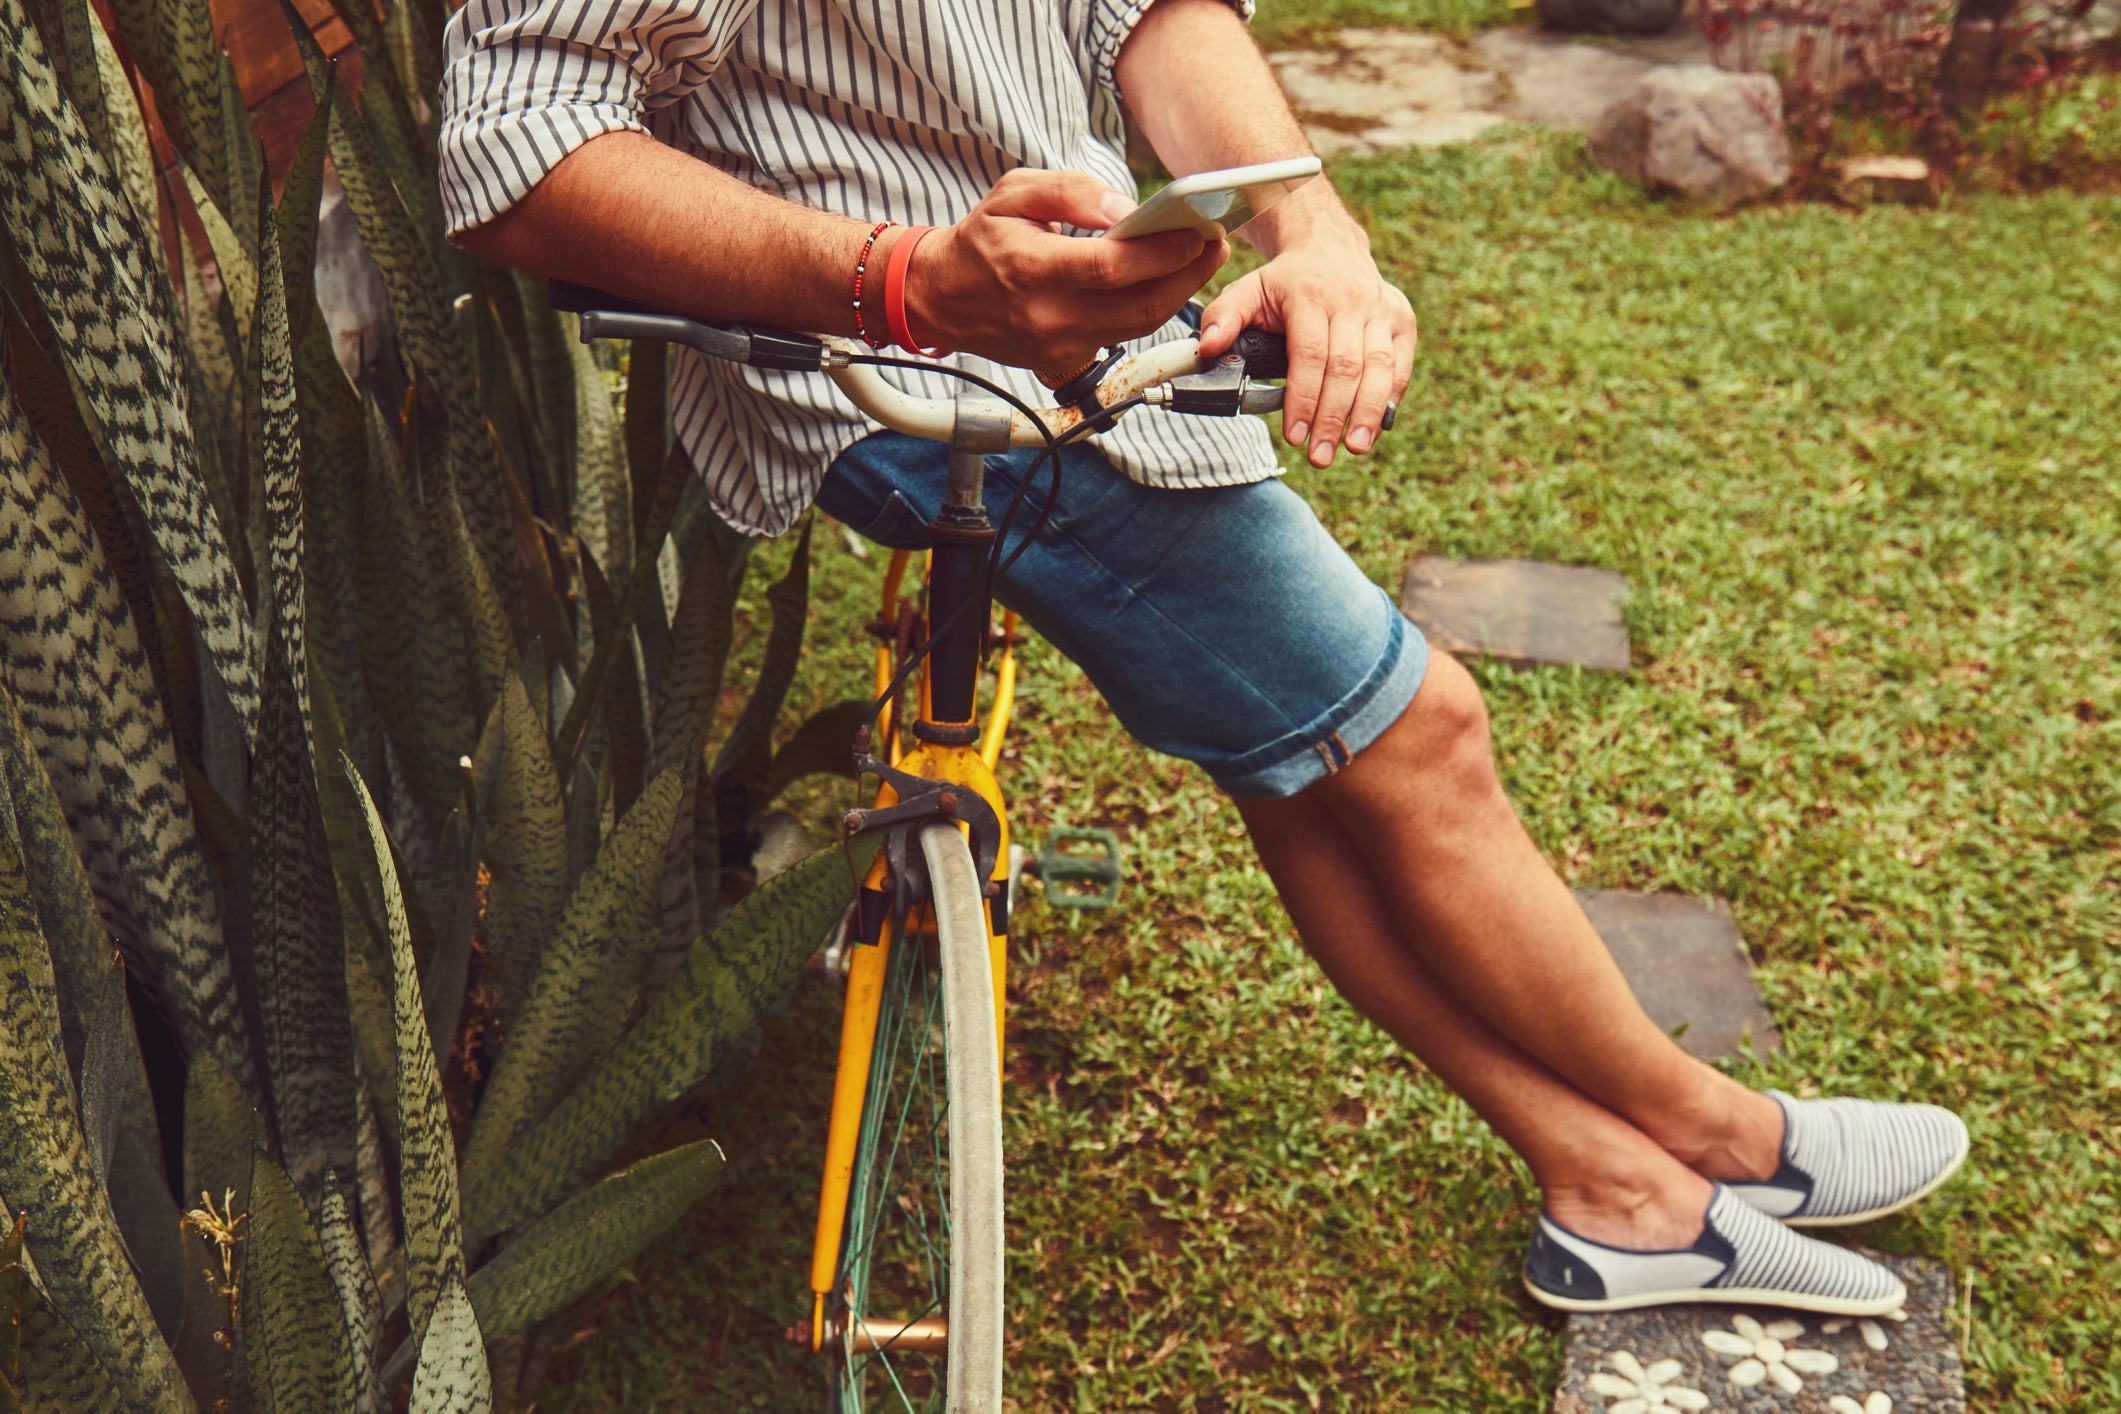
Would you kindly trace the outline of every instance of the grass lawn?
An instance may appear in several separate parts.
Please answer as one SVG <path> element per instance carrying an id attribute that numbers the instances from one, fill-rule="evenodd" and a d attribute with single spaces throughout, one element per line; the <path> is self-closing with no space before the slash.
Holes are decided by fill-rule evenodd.
<path id="1" fill-rule="evenodd" d="M 1422 315 L 1427 337 L 1399 427 L 1375 456 L 1292 477 L 1369 572 L 1392 584 L 1411 554 L 1544 557 L 1625 570 L 1638 669 L 1625 679 L 1474 665 L 1490 700 L 1502 772 L 1532 831 L 1573 884 L 1718 894 L 1733 902 L 1787 1050 L 1750 1082 L 1955 1105 L 1975 1133 L 1970 1169 L 1922 1207 L 1852 1235 L 1974 1279 L 1967 1366 L 1975 1409 L 2121 1409 L 2121 1220 L 2116 1123 L 2121 1086 L 2121 667 L 2121 477 L 2121 198 L 1975 198 L 1940 211 L 1773 208 L 1723 219 L 1648 200 L 1590 169 L 1577 139 L 1509 132 L 1472 147 L 1343 163 L 1336 171 Z M 1012 788 L 1032 822 L 1107 823 L 1131 849 L 1124 908 L 1080 924 L 1032 902 L 1022 910 L 1010 1084 L 1012 1394 L 1021 1409 L 1542 1411 L 1562 1353 L 1561 1327 L 1516 1285 L 1533 1196 L 1518 1165 L 1464 1106 L 1351 1012 L 1303 955 L 1227 807 L 1194 769 L 1133 751 L 1075 670 L 1035 647 Z M 559 1357 L 546 1410 L 818 1409 L 816 1375 L 776 1335 L 800 1315 L 835 1018 L 832 999 L 807 989 L 768 1025 L 761 1064 L 674 1123 L 718 1136 L 732 1156 L 724 1186 L 594 1314 L 595 1336 Z M 824 534 L 813 655 L 799 694 L 821 703 L 857 683 L 878 561 L 861 563 Z"/>
<path id="2" fill-rule="evenodd" d="M 1447 33 L 1462 37 L 1531 13 L 1531 0 L 1515 6 L 1508 0 L 1259 0 L 1251 28 L 1258 42 L 1269 49 L 1319 41 L 1342 27 L 1395 27 Z"/>

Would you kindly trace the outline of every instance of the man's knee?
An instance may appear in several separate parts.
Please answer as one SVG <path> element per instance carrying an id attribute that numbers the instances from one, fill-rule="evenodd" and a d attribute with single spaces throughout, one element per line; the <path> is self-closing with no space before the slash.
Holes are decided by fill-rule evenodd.
<path id="1" fill-rule="evenodd" d="M 1500 800 L 1487 715 L 1477 684 L 1461 665 L 1445 653 L 1433 649 L 1422 685 L 1403 715 L 1333 780 L 1340 789 L 1355 799 L 1389 808 L 1417 803 L 1427 809 L 1462 807 Z"/>

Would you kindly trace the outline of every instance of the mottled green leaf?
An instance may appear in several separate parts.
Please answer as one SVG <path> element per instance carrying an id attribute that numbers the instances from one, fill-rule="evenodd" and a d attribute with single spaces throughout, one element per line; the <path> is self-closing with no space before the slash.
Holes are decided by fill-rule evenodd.
<path id="1" fill-rule="evenodd" d="M 667 397 L 669 345 L 659 340 L 635 341 L 630 346 L 624 410 L 624 433 L 635 520 L 633 531 L 638 538 L 646 536 L 646 520 L 669 449 L 670 418 Z M 678 596 L 672 595 L 668 601 L 674 611 Z"/>
<path id="2" fill-rule="evenodd" d="M 214 57 L 220 71 L 219 100 L 226 196 L 224 206 L 247 253 L 257 259 L 270 223 L 262 218 L 260 208 L 248 198 L 268 182 L 263 148 L 251 123 L 239 81 L 227 53 L 217 47 Z"/>
<path id="3" fill-rule="evenodd" d="M 370 696 L 408 770 L 421 805 L 438 821 L 452 806 L 458 789 L 458 762 L 476 741 L 466 666 L 463 609 L 453 596 L 443 548 L 435 544 L 426 516 L 379 410 L 367 404 L 369 482 L 365 492 L 358 569 L 362 647 Z"/>
<path id="4" fill-rule="evenodd" d="M 33 1293 L 21 1316 L 22 1363 L 20 1408 L 27 1414 L 124 1414 L 141 1407 L 130 1403 L 122 1385 L 98 1362 L 88 1343 L 46 1302 Z M 190 1408 L 189 1403 L 160 1406 L 171 1408 Z"/>
<path id="5" fill-rule="evenodd" d="M 143 230 L 159 230 L 160 221 L 155 161 L 145 121 L 117 51 L 89 0 L 55 0 L 70 28 L 69 49 L 85 38 L 90 46 L 97 75 L 94 103 L 101 113 L 91 117 L 88 98 L 83 99 L 84 114 Z M 160 240 L 149 243 L 149 256 L 157 269 L 166 271 L 166 252 Z"/>
<path id="6" fill-rule="evenodd" d="M 409 1414 L 487 1414 L 492 1402 L 490 1375 L 478 1321 L 460 1278 L 452 1278 L 438 1299 L 433 1321 L 427 1326 L 413 1380 Z"/>
<path id="7" fill-rule="evenodd" d="M 859 729 L 869 721 L 872 701 L 866 698 L 844 700 L 816 713 L 804 721 L 772 757 L 757 804 L 761 807 L 771 804 L 792 782 L 812 774 L 831 774 L 852 777 L 853 742 Z"/>
<path id="8" fill-rule="evenodd" d="M 79 503 L 26 418 L 0 359 L 0 643 L 0 678 L 13 698 L 58 799 L 108 925 L 124 939 L 157 994 L 168 998 L 187 1047 L 210 1050 L 247 1073 L 247 1043 L 212 886 L 163 704 L 130 611 Z"/>
<path id="9" fill-rule="evenodd" d="M 559 784 L 546 733 L 520 677 L 511 672 L 506 678 L 486 731 L 499 735 L 501 759 L 488 810 L 486 862 L 491 875 L 484 921 L 485 976 L 495 993 L 495 1009 L 505 1028 L 526 996 L 547 942 L 557 924 L 568 893 L 565 824 Z"/>
<path id="10" fill-rule="evenodd" d="M 104 1190 L 136 1274 L 160 1330 L 173 1347 L 182 1339 L 189 1298 L 198 1287 L 185 1256 L 179 1211 L 171 1193 L 152 1094 L 135 1030 L 121 964 L 113 954 L 83 1005 L 86 1043 L 79 1088 L 81 1123 L 97 1180 Z"/>
<path id="11" fill-rule="evenodd" d="M 585 1293 L 670 1229 L 717 1180 L 724 1166 L 723 1152 L 712 1140 L 702 1140 L 650 1157 L 614 1174 L 572 1198 L 533 1225 L 472 1275 L 467 1289 L 488 1342 L 503 1339 L 552 1314 Z"/>
<path id="12" fill-rule="evenodd" d="M 767 592 L 773 620 L 754 689 L 736 723 L 718 751 L 710 774 L 718 797 L 734 788 L 743 790 L 747 810 L 756 808 L 769 762 L 773 727 L 799 664 L 807 604 L 810 538 L 813 522 L 806 518 L 786 573 Z"/>
<path id="13" fill-rule="evenodd" d="M 93 1173 L 66 1071 L 50 960 L 27 889 L 21 857 L 11 841 L 0 835 L 0 1194 L 28 1217 L 26 1243 L 46 1298 L 124 1397 L 144 1410 L 191 1408 L 173 1359 L 133 1274 L 110 1206 Z"/>
<path id="14" fill-rule="evenodd" d="M 113 0 L 113 10 L 130 53 L 156 94 L 158 112 L 177 150 L 200 172 L 218 201 L 227 202 L 232 192 L 247 193 L 248 188 L 229 186 L 222 156 L 222 72 L 208 0 Z"/>
<path id="15" fill-rule="evenodd" d="M 0 218 L 40 294 L 63 356 L 101 427 L 103 442 L 183 592 L 211 661 L 245 724 L 254 716 L 257 686 L 251 627 L 235 569 L 212 525 L 188 415 L 188 391 L 177 354 L 169 287 L 141 254 L 156 237 L 142 226 L 58 84 L 36 31 L 17 0 L 0 0 Z"/>
<path id="16" fill-rule="evenodd" d="M 573 315 L 562 317 L 574 374 L 577 440 L 571 499 L 573 529 L 612 582 L 622 584 L 631 573 L 633 526 L 631 506 L 631 480 L 624 437 L 607 386 L 587 346 L 576 335 Z"/>
<path id="17" fill-rule="evenodd" d="M 357 1414 L 384 1414 L 389 1408 L 376 1370 L 384 1318 L 380 1294 L 335 1174 L 326 1181 L 319 1217 L 320 1239 L 350 1350 L 354 1383 L 354 1408 Z"/>
<path id="18" fill-rule="evenodd" d="M 84 1045 L 82 999 L 91 995 L 109 961 L 110 942 L 57 796 L 37 754 L 36 746 L 4 685 L 0 681 L 0 798 L 11 812 L 12 833 L 24 859 L 29 889 L 52 960 L 59 999 L 61 1028 L 71 1075 L 78 1077 Z"/>
<path id="19" fill-rule="evenodd" d="M 549 1110 L 571 1081 L 601 1054 L 627 1018 L 640 983 L 642 965 L 659 932 L 654 925 L 662 861 L 684 785 L 682 769 L 674 767 L 660 775 L 623 818 L 576 889 L 540 962 L 528 999 L 511 1028 L 475 1117 L 464 1167 L 464 1182 L 470 1186 L 498 1164 L 521 1133 Z"/>
<path id="20" fill-rule="evenodd" d="M 387 835 L 365 784 L 349 760 L 343 764 L 362 811 L 381 884 L 392 957 L 393 1008 L 397 1055 L 401 1187 L 407 1257 L 407 1306 L 415 1335 L 425 1331 L 438 1301 L 451 1286 L 460 1286 L 464 1275 L 455 1159 L 436 1056 L 428 1035 L 401 888 Z"/>
<path id="21" fill-rule="evenodd" d="M 854 893 L 844 857 L 837 848 L 827 848 L 764 884 L 745 899 L 711 936 L 697 942 L 677 978 L 601 1064 L 546 1117 L 521 1136 L 487 1177 L 464 1192 L 466 1230 L 480 1237 L 505 1230 L 542 1215 L 610 1159 L 641 1122 L 705 1075 L 749 1027 L 760 1010 L 779 1001 Z"/>
<path id="22" fill-rule="evenodd" d="M 261 1150 L 254 1157 L 251 1204 L 240 1286 L 240 1341 L 246 1363 L 247 1383 L 259 1414 L 354 1414 L 357 1387 L 351 1346 L 321 1240 L 303 1200 L 290 1179 L 269 1154 Z"/>
<path id="23" fill-rule="evenodd" d="M 0 1409 L 20 1408 L 15 1399 L 21 1388 L 21 1322 L 31 1302 L 37 1298 L 24 1263 L 25 1222 L 6 1208 L 4 1201 L 0 1201 Z"/>

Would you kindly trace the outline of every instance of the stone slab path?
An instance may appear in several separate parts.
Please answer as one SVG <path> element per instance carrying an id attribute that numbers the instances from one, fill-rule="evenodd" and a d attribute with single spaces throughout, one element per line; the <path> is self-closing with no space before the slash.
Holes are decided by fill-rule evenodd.
<path id="1" fill-rule="evenodd" d="M 1702 900 L 1676 893 L 1649 894 L 1604 890 L 1577 892 L 1578 899 L 1646 1012 L 1667 1033 L 1678 1031 L 1679 1045 L 1700 1059 L 1713 1060 L 1748 1053 L 1764 1055 L 1779 1049 L 1779 1035 L 1754 980 L 1749 957 L 1728 906 L 1720 900 Z"/>
<path id="2" fill-rule="evenodd" d="M 1630 647 L 1621 607 L 1628 591 L 1625 577 L 1616 571 L 1549 564 L 1529 560 L 1460 561 L 1422 555 L 1411 563 L 1403 585 L 1402 607 L 1434 645 L 1451 652 L 1479 654 L 1517 663 L 1575 664 L 1599 670 L 1625 672 L 1630 664 Z"/>
<path id="3" fill-rule="evenodd" d="M 1620 1408 L 1684 1409 L 1723 1414 L 1967 1414 L 1952 1279 L 1944 1267 L 1924 1260 L 1867 1252 L 1898 1273 L 1910 1290 L 1901 1318 L 1858 1322 L 1760 1308 L 1689 1305 L 1570 1317 L 1572 1339 L 1552 1414 L 1600 1414 Z M 1629 1393 L 1647 1384 L 1657 1387 L 1654 1395 Z"/>
<path id="4" fill-rule="evenodd" d="M 1269 59 L 1320 154 L 1376 152 L 1407 145 L 1436 145 L 1467 140 L 1506 120 L 1583 129 L 1650 69 L 1668 64 L 1709 62 L 1709 46 L 1690 22 L 1684 21 L 1664 36 L 1635 39 L 1590 39 L 1519 27 L 1491 30 L 1466 43 L 1431 34 L 1368 28 L 1343 29 L 1326 48 L 1277 51 Z"/>

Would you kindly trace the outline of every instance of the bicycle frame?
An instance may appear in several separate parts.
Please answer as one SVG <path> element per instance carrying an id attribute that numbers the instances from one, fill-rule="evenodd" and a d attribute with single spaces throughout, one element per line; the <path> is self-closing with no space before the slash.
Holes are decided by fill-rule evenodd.
<path id="1" fill-rule="evenodd" d="M 942 629 L 919 676 L 911 722 L 896 721 L 897 703 L 887 705 L 880 755 L 902 774 L 966 788 L 988 804 L 999 824 L 999 841 L 989 880 L 990 955 L 998 1044 L 1004 1035 L 1008 916 L 1009 830 L 1006 804 L 994 774 L 1015 699 L 1014 612 L 1004 616 L 994 698 L 983 726 L 976 718 L 978 673 L 991 613 L 985 598 L 985 568 L 992 537 L 982 505 L 983 451 L 953 447 L 947 504 L 930 529 L 939 539 L 928 560 L 928 623 Z M 825 1347 L 827 1309 L 839 1272 L 855 1163 L 885 982 L 894 943 L 886 852 L 879 852 L 862 887 L 856 910 L 874 939 L 855 945 L 849 964 L 812 1262 L 810 1344 L 814 1353 Z M 887 570 L 879 625 L 899 623 L 909 554 L 898 552 Z M 876 692 L 883 695 L 899 668 L 891 642 L 876 650 Z M 877 1335 L 901 1348 L 944 1336 L 894 1327 Z M 897 805 L 900 794 L 888 780 L 879 787 L 873 809 Z M 901 754 L 905 736 L 918 744 Z"/>

